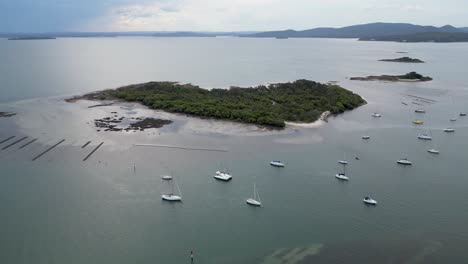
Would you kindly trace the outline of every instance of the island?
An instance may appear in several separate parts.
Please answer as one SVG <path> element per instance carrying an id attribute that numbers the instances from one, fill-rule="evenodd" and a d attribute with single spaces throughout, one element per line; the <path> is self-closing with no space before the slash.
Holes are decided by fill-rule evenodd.
<path id="1" fill-rule="evenodd" d="M 319 119 L 324 112 L 329 112 L 333 114 L 338 114 L 358 107 L 367 103 L 362 97 L 337 85 L 331 84 L 324 84 L 308 80 L 299 80 L 292 82 L 271 84 L 267 86 L 263 85 L 248 88 L 234 87 L 227 89 L 204 89 L 191 84 L 182 84 L 175 82 L 150 82 L 101 91 L 67 99 L 67 102 L 74 102 L 81 99 L 105 101 L 112 100 L 119 100 L 127 102 L 138 102 L 153 109 L 205 118 L 212 118 L 259 125 L 260 126 L 275 128 L 284 128 L 287 122 L 295 122 L 310 123 Z"/>
<path id="2" fill-rule="evenodd" d="M 5 117 L 5 118 L 7 117 L 11 117 L 16 115 L 16 113 L 2 112 L 0 112 L 0 118 Z"/>
<path id="3" fill-rule="evenodd" d="M 419 59 L 407 57 L 400 57 L 402 58 L 390 59 L 382 59 L 378 61 L 388 62 L 392 62 L 409 63 L 425 63 L 425 62 Z"/>
<path id="4" fill-rule="evenodd" d="M 424 82 L 434 80 L 430 77 L 424 76 L 416 72 L 412 72 L 402 75 L 383 75 L 377 76 L 357 77 L 353 77 L 349 79 L 351 80 L 366 81 L 381 81 L 402 82 Z"/>
<path id="5" fill-rule="evenodd" d="M 12 38 L 7 39 L 9 40 L 54 40 L 57 38 L 53 37 L 16 37 Z"/>

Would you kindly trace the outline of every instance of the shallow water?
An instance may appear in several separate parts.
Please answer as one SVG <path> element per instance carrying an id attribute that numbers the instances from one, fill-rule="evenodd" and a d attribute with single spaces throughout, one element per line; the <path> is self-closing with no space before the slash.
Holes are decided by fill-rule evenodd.
<path id="1" fill-rule="evenodd" d="M 0 149 L 25 136 L 40 139 L 23 149 L 18 149 L 22 142 L 0 152 L 0 263 L 189 263 L 190 248 L 194 250 L 196 263 L 383 263 L 446 263 L 463 262 L 468 236 L 465 225 L 468 214 L 467 176 L 468 117 L 451 124 L 449 119 L 465 109 L 468 93 L 463 65 L 468 55 L 468 46 L 461 44 L 408 44 L 359 42 L 351 40 L 189 39 L 116 38 L 112 39 L 61 39 L 51 42 L 30 41 L 16 42 L 0 41 L 2 89 L 0 111 L 17 112 L 17 116 L 0 119 L 0 141 L 15 134 L 16 138 L 0 145 Z M 335 80 L 366 98 L 370 104 L 339 116 L 316 128 L 291 127 L 281 132 L 259 130 L 255 127 L 155 112 L 130 104 L 88 109 L 92 102 L 65 103 L 62 96 L 150 80 L 176 80 L 208 87 L 222 87 L 294 80 L 299 78 L 327 81 Z M 97 132 L 91 121 L 109 115 L 112 110 L 129 117 L 150 116 L 173 119 L 174 123 L 161 129 L 127 133 L 111 133 Z M 434 77 L 431 83 L 397 83 L 351 82 L 345 77 L 375 74 L 405 73 L 412 70 Z M 161 181 L 160 174 L 173 174 L 182 191 L 183 203 L 171 205 L 160 200 L 160 195 L 169 188 Z M 397 57 L 402 50 L 429 63 L 416 65 L 376 62 L 380 59 Z M 229 152 L 208 152 L 135 146 L 134 144 L 152 144 L 227 149 Z M 351 161 L 348 170 L 350 182 L 338 182 L 333 176 L 342 169 L 336 161 L 345 155 Z M 252 194 L 255 181 L 265 207 L 251 209 L 244 202 Z M 212 173 L 226 166 L 235 177 L 231 183 L 215 182 Z M 432 105 L 418 106 L 404 93 L 437 100 Z M 380 203 L 377 207 L 363 206 L 361 199 L 369 194 Z M 62 139 L 66 141 L 36 161 L 30 160 Z M 429 131 L 435 139 L 431 142 L 417 140 L 417 134 Z M 288 165 L 282 169 L 272 168 L 268 162 L 278 158 Z M 413 163 L 412 167 L 397 166 L 396 160 L 407 156 Z M 81 160 L 101 142 L 105 143 L 86 163 Z M 435 157 L 425 151 L 435 146 L 442 152 Z M 416 127 L 410 122 L 415 119 L 426 120 L 425 126 Z M 455 134 L 446 134 L 441 130 L 450 125 L 456 128 Z M 428 111 L 425 115 L 414 114 L 414 110 L 422 106 Z M 370 116 L 375 110 L 383 114 L 378 120 Z M 361 140 L 363 133 L 372 136 L 369 141 Z M 80 147 L 89 140 L 93 142 L 85 148 Z"/>

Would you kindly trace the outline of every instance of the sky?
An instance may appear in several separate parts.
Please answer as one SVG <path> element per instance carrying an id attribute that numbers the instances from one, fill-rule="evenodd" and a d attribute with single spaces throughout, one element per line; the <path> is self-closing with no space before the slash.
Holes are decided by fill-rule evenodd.
<path id="1" fill-rule="evenodd" d="M 292 29 L 308 29 L 316 27 L 337 27 L 374 22 L 404 22 L 425 25 L 441 26 L 449 24 L 459 27 L 464 26 L 468 27 L 468 0 L 307 0 L 0 0 L 0 32 L 53 32 L 76 31 L 258 31 Z"/>

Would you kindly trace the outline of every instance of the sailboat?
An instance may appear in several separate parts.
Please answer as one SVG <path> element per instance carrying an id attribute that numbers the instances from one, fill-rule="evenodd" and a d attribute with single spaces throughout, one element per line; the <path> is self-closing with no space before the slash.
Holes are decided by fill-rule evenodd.
<path id="1" fill-rule="evenodd" d="M 256 184 L 254 184 L 254 193 L 253 198 L 248 198 L 246 201 L 247 204 L 258 207 L 262 206 L 262 205 L 259 194 L 258 193 L 256 189 Z"/>
<path id="2" fill-rule="evenodd" d="M 375 111 L 372 115 L 372 117 L 379 118 L 382 116 L 382 115 L 376 112 Z"/>
<path id="3" fill-rule="evenodd" d="M 437 148 L 435 142 L 433 145 L 433 148 L 428 150 L 429 153 L 434 154 L 440 154 L 440 152 Z"/>
<path id="4" fill-rule="evenodd" d="M 425 113 L 427 112 L 423 109 L 417 109 L 416 108 L 415 113 Z"/>
<path id="5" fill-rule="evenodd" d="M 468 116 L 467 115 L 467 113 L 465 112 L 460 112 L 459 116 L 462 117 Z"/>
<path id="6" fill-rule="evenodd" d="M 425 133 L 418 135 L 418 139 L 425 140 L 432 140 L 432 137 L 429 135 Z"/>
<path id="7" fill-rule="evenodd" d="M 166 201 L 173 202 L 177 202 L 182 201 L 182 196 L 181 191 L 178 185 L 175 181 L 171 181 L 171 192 L 164 194 L 161 195 L 161 198 Z M 178 191 L 178 195 L 174 194 L 174 185 L 175 185 Z"/>
<path id="8" fill-rule="evenodd" d="M 344 153 L 344 159 L 342 160 L 338 160 L 338 163 L 345 165 L 349 163 L 348 162 L 346 158 L 346 153 Z"/>
<path id="9" fill-rule="evenodd" d="M 349 177 L 346 176 L 346 164 L 343 164 L 343 173 L 339 173 L 335 175 L 336 178 L 340 180 L 347 181 L 349 180 Z"/>
<path id="10" fill-rule="evenodd" d="M 366 196 L 363 200 L 364 203 L 370 205 L 377 205 L 377 201 L 368 196 Z"/>

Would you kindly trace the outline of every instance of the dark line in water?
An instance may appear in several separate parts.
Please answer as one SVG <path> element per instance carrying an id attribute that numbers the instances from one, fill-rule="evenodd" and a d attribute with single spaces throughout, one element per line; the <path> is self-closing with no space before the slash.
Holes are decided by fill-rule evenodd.
<path id="1" fill-rule="evenodd" d="M 152 147 L 169 148 L 174 149 L 191 150 L 204 151 L 223 152 L 228 152 L 228 150 L 219 149 L 201 148 L 193 148 L 185 147 L 173 146 L 163 145 L 145 144 L 135 144 L 135 146 L 146 147 Z"/>
<path id="2" fill-rule="evenodd" d="M 46 150 L 31 160 L 34 161 L 36 160 L 51 150 L 59 145 L 65 141 L 65 139 L 64 139 L 60 141 L 56 144 Z"/>
<path id="3" fill-rule="evenodd" d="M 24 137 L 20 139 L 2 148 L 2 150 L 8 149 L 10 147 L 26 139 L 28 137 Z"/>
<path id="4" fill-rule="evenodd" d="M 10 140 L 16 137 L 14 136 L 12 136 L 0 142 L 0 144 L 1 144 Z"/>
<path id="5" fill-rule="evenodd" d="M 92 142 L 90 141 L 89 141 L 83 145 L 82 148 L 84 148 L 90 144 Z"/>
<path id="6" fill-rule="evenodd" d="M 89 159 L 87 158 L 89 158 L 101 147 L 104 143 L 105 142 L 101 142 L 92 152 L 87 155 L 89 156 L 87 156 L 82 160 L 85 161 Z"/>
<path id="7" fill-rule="evenodd" d="M 30 141 L 24 145 L 23 145 L 20 147 L 18 148 L 21 149 L 31 144 L 37 140 L 39 139 L 36 139 L 38 138 L 34 139 Z"/>

